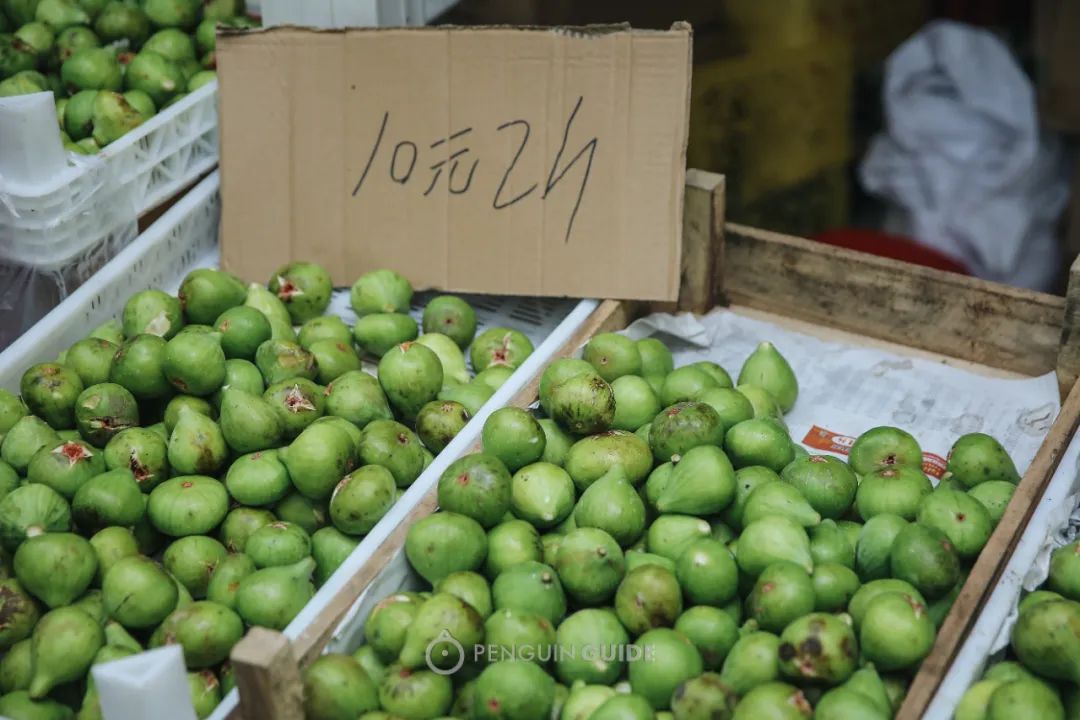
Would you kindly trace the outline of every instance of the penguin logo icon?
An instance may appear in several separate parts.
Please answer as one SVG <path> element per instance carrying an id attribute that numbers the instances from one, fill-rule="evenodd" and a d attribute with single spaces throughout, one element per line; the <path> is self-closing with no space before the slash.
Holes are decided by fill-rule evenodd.
<path id="1" fill-rule="evenodd" d="M 456 640 L 448 630 L 443 629 L 436 638 L 431 641 L 425 651 L 426 664 L 434 673 L 445 676 L 454 674 L 461 669 L 465 661 L 465 654 L 463 646 Z M 453 661 L 451 667 L 442 667 Z M 451 660 L 456 653 L 457 661 Z"/>

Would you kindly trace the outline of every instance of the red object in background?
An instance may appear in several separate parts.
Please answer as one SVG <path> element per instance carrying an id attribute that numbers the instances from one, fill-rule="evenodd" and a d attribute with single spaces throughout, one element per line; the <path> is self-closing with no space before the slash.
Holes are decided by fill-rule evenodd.
<path id="1" fill-rule="evenodd" d="M 962 263 L 934 249 L 921 245 L 910 239 L 873 230 L 857 228 L 842 228 L 817 234 L 813 239 L 826 244 L 937 269 L 967 275 L 971 275 Z"/>

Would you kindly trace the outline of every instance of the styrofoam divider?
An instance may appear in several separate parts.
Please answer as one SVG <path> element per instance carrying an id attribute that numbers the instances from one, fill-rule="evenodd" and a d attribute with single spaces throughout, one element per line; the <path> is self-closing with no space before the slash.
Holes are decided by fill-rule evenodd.
<path id="1" fill-rule="evenodd" d="M 1039 573 L 1040 577 L 1029 578 L 1034 568 L 1047 568 L 1046 558 L 1051 551 L 1062 544 L 1056 537 L 1069 523 L 1069 517 L 1080 505 L 1080 433 L 1070 441 L 1053 476 L 1029 521 L 994 589 L 948 670 L 925 714 L 925 720 L 951 720 L 957 705 L 969 687 L 981 677 L 1002 633 L 1010 630 L 1026 579 L 1029 579 L 1029 591 L 1045 579 L 1045 570 Z"/>
<path id="2" fill-rule="evenodd" d="M 116 228 L 121 221 L 131 222 L 215 166 L 218 160 L 217 83 L 213 82 L 191 93 L 93 156 L 68 155 L 71 164 L 45 182 L 28 183 L 9 178 L 0 178 L 0 259 L 32 267 L 54 267 L 70 261 Z"/>

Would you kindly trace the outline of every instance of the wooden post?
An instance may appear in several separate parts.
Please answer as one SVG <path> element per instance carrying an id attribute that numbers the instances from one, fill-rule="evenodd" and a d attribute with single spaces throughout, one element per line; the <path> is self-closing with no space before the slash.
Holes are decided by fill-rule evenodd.
<path id="1" fill-rule="evenodd" d="M 235 680 L 240 696 L 240 716 L 246 720 L 293 720 L 304 717 L 303 700 L 303 685 L 298 664 L 289 641 L 282 633 L 254 626 L 232 650 L 231 659 Z"/>
<path id="2" fill-rule="evenodd" d="M 1057 377 L 1062 394 L 1064 397 L 1080 375 L 1080 256 L 1070 266 L 1057 362 Z"/>
<path id="3" fill-rule="evenodd" d="M 690 168 L 687 172 L 684 198 L 681 270 L 681 282 L 677 311 L 704 313 L 716 306 L 722 292 L 724 199 L 725 183 L 724 176 Z"/>

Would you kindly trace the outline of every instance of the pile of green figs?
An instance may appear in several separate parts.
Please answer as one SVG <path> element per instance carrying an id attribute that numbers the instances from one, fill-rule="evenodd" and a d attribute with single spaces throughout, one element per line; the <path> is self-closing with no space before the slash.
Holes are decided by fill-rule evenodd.
<path id="1" fill-rule="evenodd" d="M 1054 720 L 1080 719 L 1080 539 L 1057 549 L 1051 556 L 1048 578 L 1042 587 L 1025 595 L 1019 602 L 1017 621 L 1012 630 L 1008 658 L 989 667 L 981 679 L 970 687 L 960 701 L 955 712 L 955 720 L 1001 720 L 1024 717 Z"/>
<path id="2" fill-rule="evenodd" d="M 215 43 L 217 27 L 250 28 L 258 24 L 244 14 L 244 0 L 0 0 L 0 97 L 53 91 L 61 137 L 67 150 L 81 154 L 93 154 L 216 77 Z"/>
<path id="3" fill-rule="evenodd" d="M 365 620 L 364 644 L 352 654 L 324 654 L 305 670 L 307 720 L 650 720 L 797 720 L 882 720 L 893 716 L 973 562 L 1003 513 L 1020 478 L 1003 446 L 986 434 L 963 435 L 953 444 L 946 475 L 936 487 L 923 472 L 923 453 L 914 437 L 896 427 L 876 427 L 857 437 L 847 459 L 809 454 L 790 438 L 784 419 L 799 394 L 794 372 L 774 346 L 765 341 L 745 360 L 736 381 L 718 364 L 702 360 L 674 369 L 671 351 L 657 339 L 632 340 L 618 334 L 597 334 L 579 359 L 558 359 L 545 368 L 539 387 L 540 414 L 512 407 L 496 410 L 482 427 L 483 451 L 456 460 L 438 480 L 439 510 L 410 526 L 403 551 L 427 591 L 400 591 L 381 600 Z"/>
<path id="4" fill-rule="evenodd" d="M 414 290 L 397 272 L 376 269 L 351 287 L 350 301 L 358 319 L 352 327 L 327 310 L 333 287 L 327 271 L 312 263 L 294 262 L 278 270 L 266 285 L 246 284 L 224 270 L 196 269 L 185 277 L 176 296 L 150 289 L 130 296 L 119 321 L 110 321 L 64 351 L 58 359 L 25 370 L 18 396 L 0 389 L 0 651 L 0 715 L 15 720 L 91 719 L 102 717 L 89 667 L 165 644 L 181 645 L 190 674 L 192 698 L 199 717 L 207 716 L 231 685 L 227 656 L 248 625 L 283 629 L 440 451 L 533 349 L 526 335 L 509 328 L 490 328 L 478 334 L 475 309 L 457 296 L 436 296 L 423 309 L 422 324 L 409 315 Z M 377 377 L 361 367 L 365 357 L 378 364 Z M 466 350 L 477 376 L 467 371 Z"/>

